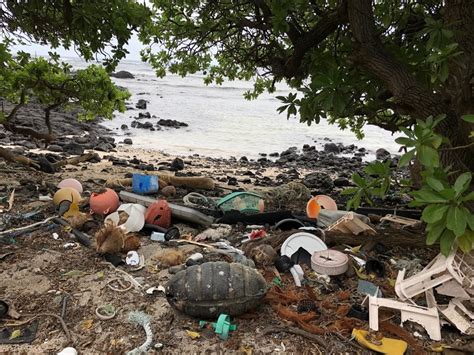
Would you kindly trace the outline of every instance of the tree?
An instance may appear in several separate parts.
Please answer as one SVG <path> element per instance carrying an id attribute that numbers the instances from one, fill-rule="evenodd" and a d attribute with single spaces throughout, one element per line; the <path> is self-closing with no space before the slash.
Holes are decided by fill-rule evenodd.
<path id="1" fill-rule="evenodd" d="M 349 128 L 362 138 L 364 124 L 373 124 L 393 132 L 401 127 L 412 127 L 418 119 L 445 114 L 445 119 L 435 128 L 447 138 L 441 158 L 445 165 L 449 164 L 458 172 L 474 170 L 474 146 L 469 142 L 470 123 L 461 120 L 462 115 L 474 112 L 473 88 L 474 68 L 474 2 L 467 0 L 378 1 L 372 0 L 283 0 L 203 1 L 186 0 L 177 2 L 152 0 L 155 11 L 152 21 L 142 27 L 141 40 L 149 45 L 143 55 L 155 68 L 160 77 L 167 71 L 184 75 L 198 71 L 207 71 L 206 82 L 221 82 L 225 79 L 255 79 L 254 91 L 246 93 L 247 98 L 253 98 L 265 90 L 273 91 L 276 82 L 286 80 L 297 93 L 280 98 L 283 102 L 280 112 L 287 111 L 288 116 L 298 114 L 301 121 L 310 124 L 324 118 L 342 128 Z"/>
<path id="2" fill-rule="evenodd" d="M 225 79 L 255 79 L 254 89 L 245 95 L 250 100 L 266 90 L 273 92 L 276 83 L 284 80 L 296 91 L 287 97 L 277 97 L 284 103 L 277 111 L 287 113 L 287 117 L 298 114 L 301 122 L 318 123 L 323 118 L 343 129 L 349 128 L 362 138 L 365 124 L 376 125 L 392 132 L 403 131 L 406 136 L 397 141 L 409 149 L 400 161 L 403 166 L 415 157 L 421 170 L 422 188 L 413 193 L 413 206 L 424 206 L 423 219 L 427 224 L 427 241 L 432 244 L 440 239 L 442 253 L 448 254 L 456 243 L 464 251 L 469 252 L 474 244 L 474 193 L 469 193 L 474 167 L 474 145 L 472 141 L 474 98 L 474 0 L 422 0 L 418 1 L 396 0 L 391 1 L 371 0 L 273 0 L 207 1 L 184 0 L 177 2 L 153 0 L 154 18 L 143 26 L 140 37 L 149 47 L 143 51 L 143 58 L 151 63 L 160 77 L 169 71 L 183 75 L 201 70 L 207 73 L 205 81 L 220 83 Z M 364 196 L 370 200 L 370 194 L 384 195 L 390 184 L 390 173 L 384 164 L 367 166 L 368 182 L 356 174 L 351 203 L 357 205 Z"/>
<path id="3" fill-rule="evenodd" d="M 151 11 L 144 5 L 132 0 L 101 0 L 95 1 L 73 0 L 53 0 L 46 2 L 31 0 L 13 0 L 0 2 L 0 29 L 3 39 L 0 45 L 0 95 L 15 105 L 11 112 L 0 112 L 0 123 L 8 130 L 50 142 L 54 137 L 50 118 L 52 110 L 61 106 L 79 105 L 83 110 L 79 118 L 91 119 L 97 116 L 111 118 L 114 110 L 124 111 L 125 107 L 124 102 L 129 96 L 128 92 L 119 90 L 110 79 L 108 74 L 128 52 L 125 47 L 135 30 L 149 19 Z M 95 55 L 104 56 L 105 70 L 103 66 L 92 65 L 85 69 L 73 72 L 71 66 L 60 61 L 57 55 L 50 53 L 50 59 L 40 58 L 31 58 L 27 53 L 19 53 L 14 57 L 10 52 L 10 44 L 15 43 L 30 43 L 49 44 L 53 49 L 61 46 L 68 48 L 73 47 L 87 60 L 93 59 Z M 35 131 L 27 127 L 18 127 L 15 123 L 15 114 L 33 97 L 44 105 L 44 117 L 47 133 Z M 0 155 L 7 159 L 32 165 L 31 161 L 16 157 L 2 147 Z"/>
<path id="4" fill-rule="evenodd" d="M 46 2 L 34 0 L 9 0 L 0 2 L 0 29 L 4 37 L 17 40 L 21 38 L 25 41 L 29 41 L 50 45 L 53 49 L 62 46 L 68 49 L 73 46 L 86 60 L 92 60 L 97 53 L 106 57 L 105 64 L 110 71 L 119 61 L 125 57 L 128 52 L 125 47 L 134 32 L 150 18 L 150 11 L 145 5 L 133 0 L 51 0 Z M 108 53 L 108 46 L 112 54 Z"/>

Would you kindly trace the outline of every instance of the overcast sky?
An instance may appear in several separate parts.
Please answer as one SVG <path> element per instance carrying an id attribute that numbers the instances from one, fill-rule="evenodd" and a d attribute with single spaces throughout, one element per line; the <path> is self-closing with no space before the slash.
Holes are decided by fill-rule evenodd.
<path id="1" fill-rule="evenodd" d="M 42 56 L 47 56 L 49 51 L 52 49 L 46 45 L 32 44 L 30 45 L 21 45 L 13 46 L 14 51 L 24 51 L 29 53 L 33 55 Z M 136 35 L 133 35 L 128 44 L 126 48 L 129 52 L 126 58 L 128 60 L 141 60 L 140 55 L 140 50 L 144 47 L 139 41 Z M 81 57 L 72 49 L 67 50 L 61 47 L 54 50 L 63 57 L 71 57 L 76 58 Z"/>

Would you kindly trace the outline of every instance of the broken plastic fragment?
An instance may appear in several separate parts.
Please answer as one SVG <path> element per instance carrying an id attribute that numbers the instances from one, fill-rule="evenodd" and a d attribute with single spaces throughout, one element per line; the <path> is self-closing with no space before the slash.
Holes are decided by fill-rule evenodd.
<path id="1" fill-rule="evenodd" d="M 404 354 L 406 350 L 408 345 L 405 341 L 401 340 L 383 337 L 379 340 L 380 344 L 375 344 L 367 339 L 368 332 L 364 330 L 357 329 L 353 329 L 352 335 L 357 341 L 360 345 L 364 346 L 369 349 L 376 351 L 380 353 L 392 355 L 400 355 Z"/>

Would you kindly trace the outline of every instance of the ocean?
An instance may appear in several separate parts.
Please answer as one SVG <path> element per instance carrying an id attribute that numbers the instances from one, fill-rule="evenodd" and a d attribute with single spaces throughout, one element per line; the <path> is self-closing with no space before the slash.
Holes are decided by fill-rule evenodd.
<path id="1" fill-rule="evenodd" d="M 262 153 L 280 152 L 294 145 L 300 149 L 304 144 L 315 145 L 319 151 L 328 140 L 346 145 L 354 144 L 367 149 L 368 153 L 365 160 L 372 160 L 376 149 L 384 148 L 393 153 L 397 152 L 398 147 L 390 133 L 374 126 L 364 127 L 365 136 L 364 140 L 358 140 L 353 133 L 348 130 L 342 131 L 324 121 L 310 126 L 299 122 L 297 118 L 286 119 L 286 114 L 280 114 L 275 110 L 282 104 L 275 97 L 279 95 L 287 95 L 290 91 L 282 84 L 274 94 L 263 94 L 255 100 L 249 102 L 243 98 L 243 93 L 252 87 L 252 82 L 238 81 L 226 82 L 222 85 L 204 85 L 203 75 L 190 75 L 184 78 L 170 74 L 163 78 L 156 77 L 152 68 L 146 63 L 138 61 L 123 61 L 116 69 L 130 71 L 136 79 L 113 79 L 117 85 L 126 87 L 132 94 L 128 104 L 133 107 L 140 98 L 148 101 L 146 110 L 129 110 L 124 113 L 116 113 L 114 119 L 102 124 L 115 132 L 119 139 L 127 137 L 132 138 L 134 147 L 153 149 L 176 155 L 199 155 L 224 158 L 245 156 L 256 159 Z M 158 131 L 152 131 L 130 127 L 131 123 L 138 113 L 148 111 L 157 118 L 139 120 L 142 122 L 150 121 L 154 124 L 161 118 L 186 122 L 189 126 L 178 129 L 174 128 L 164 128 Z M 79 59 L 66 59 L 76 68 L 85 67 L 85 63 Z M 128 125 L 130 136 L 125 136 L 126 131 L 119 129 L 122 124 Z"/>

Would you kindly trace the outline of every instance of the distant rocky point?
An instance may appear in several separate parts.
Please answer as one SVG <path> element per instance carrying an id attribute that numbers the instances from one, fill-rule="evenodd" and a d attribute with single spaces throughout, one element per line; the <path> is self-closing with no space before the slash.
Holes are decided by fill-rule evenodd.
<path id="1" fill-rule="evenodd" d="M 135 78 L 133 74 L 127 71 L 120 71 L 113 73 L 109 74 L 110 76 L 111 77 L 123 79 L 133 79 Z"/>

